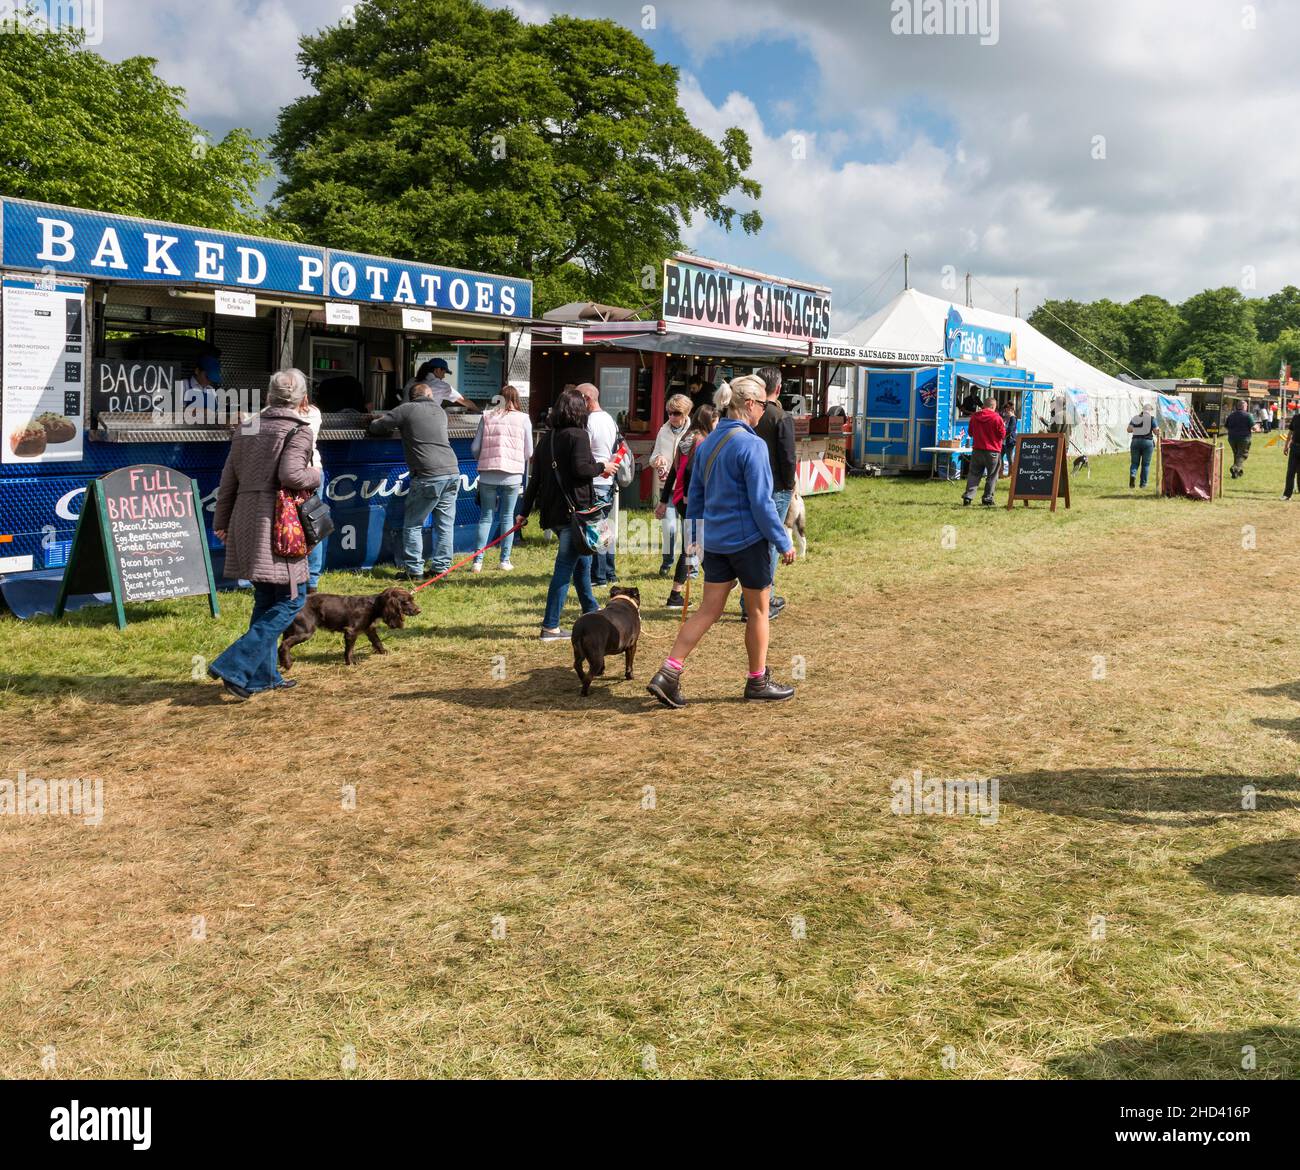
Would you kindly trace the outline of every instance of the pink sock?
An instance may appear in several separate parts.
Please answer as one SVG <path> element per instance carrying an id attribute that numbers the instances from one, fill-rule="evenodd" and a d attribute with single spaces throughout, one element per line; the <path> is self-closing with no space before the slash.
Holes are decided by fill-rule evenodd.
<path id="1" fill-rule="evenodd" d="M 671 657 L 665 659 L 665 667 L 670 670 L 676 673 L 680 673 L 684 668 L 684 662 Z"/>
<path id="2" fill-rule="evenodd" d="M 766 668 L 765 668 L 756 672 L 752 671 L 748 672 L 748 678 L 753 679 L 760 678 L 764 676 L 766 672 Z"/>

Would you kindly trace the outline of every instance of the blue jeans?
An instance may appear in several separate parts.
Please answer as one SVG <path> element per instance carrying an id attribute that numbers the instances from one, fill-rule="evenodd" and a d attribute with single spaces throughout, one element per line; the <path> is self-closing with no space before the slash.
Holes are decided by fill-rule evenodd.
<path id="1" fill-rule="evenodd" d="M 294 619 L 306 600 L 306 584 L 293 589 L 287 585 L 253 582 L 254 602 L 248 630 L 213 661 L 210 670 L 220 677 L 253 692 L 271 689 L 283 681 L 277 666 L 278 639 Z"/>
<path id="2" fill-rule="evenodd" d="M 515 507 L 521 491 L 520 485 L 499 485 L 485 484 L 480 481 L 479 489 L 480 512 L 476 548 L 481 549 L 487 545 L 498 520 L 500 531 L 507 531 L 514 526 Z M 503 563 L 509 562 L 515 533 L 510 533 L 500 543 L 500 558 Z"/>
<path id="3" fill-rule="evenodd" d="M 325 559 L 328 537 L 327 537 L 309 550 L 307 561 L 309 574 L 308 587 L 313 590 L 317 588 Z M 327 480 L 326 473 L 322 472 L 322 479 L 318 490 L 322 500 L 326 499 L 325 491 Z"/>
<path id="4" fill-rule="evenodd" d="M 612 545 L 607 553 L 592 556 L 591 579 L 593 584 L 601 585 L 606 583 L 616 576 L 615 565 L 615 550 Z M 613 484 L 607 487 L 593 485 L 593 505 L 611 504 L 615 497 L 615 488 Z"/>
<path id="5" fill-rule="evenodd" d="M 793 489 L 787 490 L 774 490 L 772 499 L 778 516 L 783 524 L 790 505 L 793 493 Z M 780 559 L 780 550 L 776 544 L 771 544 L 771 560 L 773 587 L 773 595 L 775 595 L 775 582 L 776 572 Z"/>
<path id="6" fill-rule="evenodd" d="M 1150 464 L 1155 445 L 1153 439 L 1148 437 L 1141 438 L 1135 437 L 1131 441 L 1130 479 L 1137 475 L 1140 467 L 1141 476 L 1139 487 L 1147 487 Z"/>
<path id="7" fill-rule="evenodd" d="M 592 590 L 591 578 L 592 554 L 582 555 L 570 525 L 554 530 L 558 539 L 558 546 L 554 569 L 547 596 L 543 627 L 549 629 L 558 628 L 562 611 L 567 600 L 570 582 L 575 586 L 583 614 L 593 612 L 601 607 Z"/>
<path id="8" fill-rule="evenodd" d="M 403 523 L 403 566 L 411 575 L 420 576 L 424 572 L 423 527 L 426 519 L 433 513 L 433 546 L 432 571 L 434 575 L 448 569 L 452 562 L 455 515 L 460 479 L 458 475 L 421 478 L 410 477 Z"/>
<path id="9" fill-rule="evenodd" d="M 793 489 L 774 490 L 772 498 L 775 510 L 783 523 L 793 495 Z M 777 545 L 770 542 L 771 572 L 772 582 L 770 595 L 775 596 L 775 584 L 776 570 L 780 560 L 780 551 Z M 740 610 L 743 615 L 746 611 L 742 593 L 740 604 Z"/>
<path id="10" fill-rule="evenodd" d="M 323 568 L 328 541 L 328 537 L 312 547 L 307 556 L 307 562 L 309 574 L 308 587 L 313 590 L 317 588 L 321 572 Z"/>
<path id="11" fill-rule="evenodd" d="M 677 513 L 675 505 L 671 503 L 667 506 L 661 525 L 662 537 L 662 545 L 661 552 L 662 558 L 661 567 L 666 569 L 672 566 L 674 562 L 674 549 L 677 526 Z"/>

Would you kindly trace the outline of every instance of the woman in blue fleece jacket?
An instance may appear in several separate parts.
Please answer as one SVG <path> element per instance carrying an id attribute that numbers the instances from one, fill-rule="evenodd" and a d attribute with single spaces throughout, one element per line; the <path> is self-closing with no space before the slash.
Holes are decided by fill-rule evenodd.
<path id="1" fill-rule="evenodd" d="M 793 688 L 776 683 L 766 665 L 769 630 L 769 588 L 772 582 L 771 544 L 782 550 L 782 563 L 794 562 L 793 546 L 773 503 L 771 470 L 767 446 L 753 429 L 763 415 L 767 390 L 761 378 L 747 375 L 733 380 L 727 414 L 695 453 L 686 511 L 687 545 L 703 547 L 703 601 L 695 613 L 681 626 L 671 654 L 647 687 L 664 706 L 684 707 L 679 682 L 686 658 L 724 612 L 731 588 L 739 581 L 749 617 L 745 633 L 749 669 L 744 698 L 755 700 L 783 700 L 793 697 Z"/>

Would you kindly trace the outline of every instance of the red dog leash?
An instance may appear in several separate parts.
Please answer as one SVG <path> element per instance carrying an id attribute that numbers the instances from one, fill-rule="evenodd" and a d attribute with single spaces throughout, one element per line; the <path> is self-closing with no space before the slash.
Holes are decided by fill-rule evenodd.
<path id="1" fill-rule="evenodd" d="M 482 555 L 487 550 L 501 542 L 505 537 L 517 532 L 524 526 L 521 521 L 481 548 L 465 557 L 442 572 L 417 586 L 412 592 L 417 593 L 424 588 L 433 584 Z"/>
<path id="2" fill-rule="evenodd" d="M 517 532 L 523 527 L 523 522 L 519 522 L 483 547 L 468 555 L 442 572 L 417 586 L 412 592 L 416 593 L 442 579 L 459 568 L 482 556 L 484 552 L 501 542 L 505 537 Z M 631 452 L 624 442 L 612 460 L 612 464 L 616 468 L 623 458 Z"/>

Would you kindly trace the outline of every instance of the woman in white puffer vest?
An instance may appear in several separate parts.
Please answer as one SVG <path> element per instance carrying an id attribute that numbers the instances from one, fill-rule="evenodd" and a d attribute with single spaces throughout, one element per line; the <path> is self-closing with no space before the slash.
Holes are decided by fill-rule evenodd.
<path id="1" fill-rule="evenodd" d="M 507 384 L 502 390 L 495 405 L 484 413 L 472 446 L 472 453 L 478 462 L 478 497 L 480 513 L 476 548 L 483 549 L 491 538 L 495 520 L 499 519 L 502 532 L 512 525 L 526 469 L 533 452 L 533 437 L 530 417 L 522 408 L 516 387 Z M 513 567 L 510 557 L 514 536 L 511 532 L 500 544 L 500 568 L 509 572 Z M 473 561 L 472 572 L 482 571 L 482 554 Z"/>
<path id="2" fill-rule="evenodd" d="M 692 407 L 691 399 L 687 395 L 678 393 L 670 397 L 666 403 L 667 419 L 657 435 L 650 459 L 650 465 L 655 469 L 658 480 L 657 488 L 662 489 L 671 467 L 675 465 L 677 457 L 677 445 L 686 435 L 690 426 Z M 675 558 L 674 547 L 677 526 L 675 509 L 665 509 L 661 518 L 662 538 L 660 577 L 666 576 L 672 571 Z"/>

